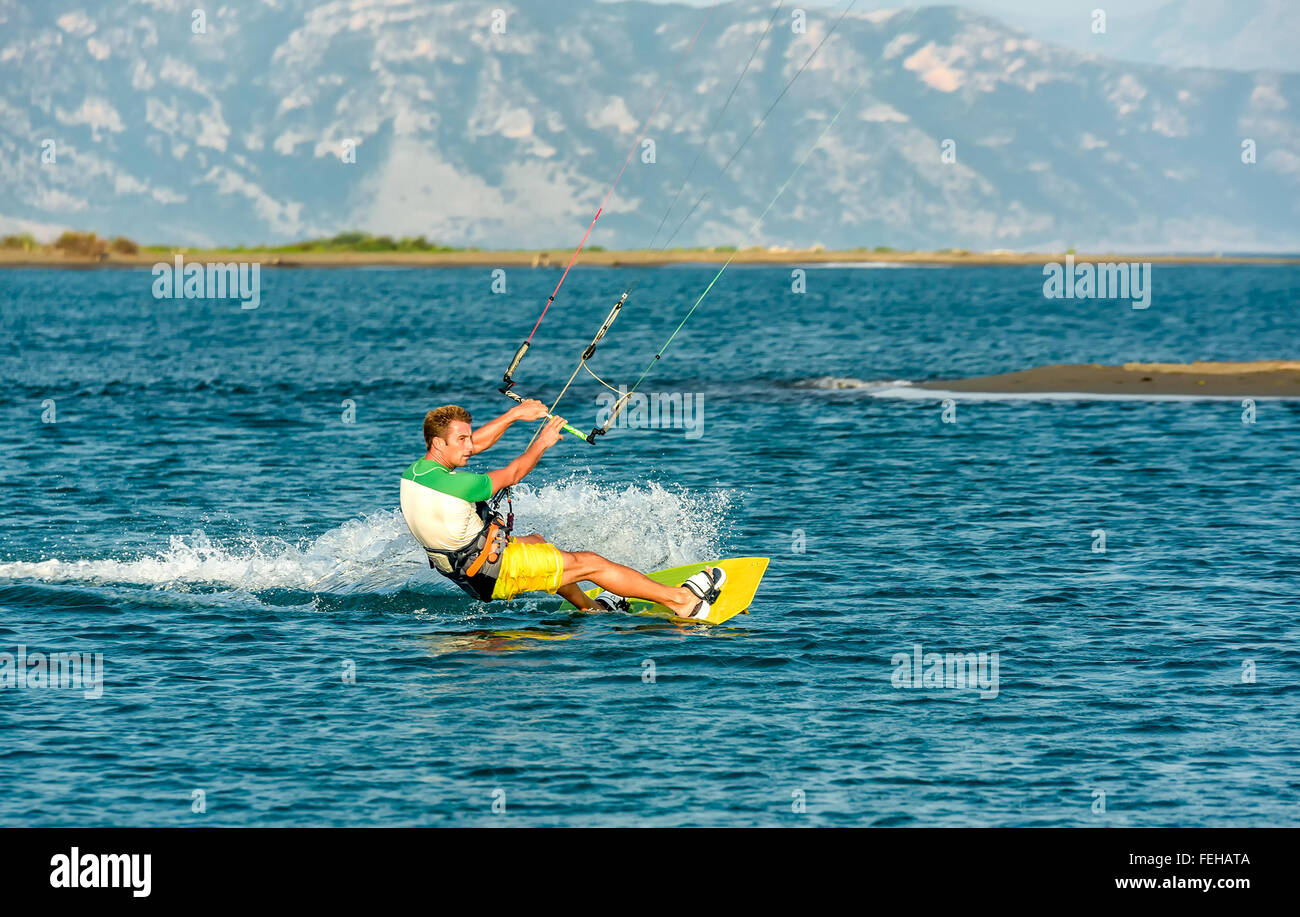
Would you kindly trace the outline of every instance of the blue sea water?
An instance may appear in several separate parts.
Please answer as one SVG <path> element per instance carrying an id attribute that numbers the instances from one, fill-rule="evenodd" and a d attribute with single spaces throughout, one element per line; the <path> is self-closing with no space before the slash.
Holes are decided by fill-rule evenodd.
<path id="1" fill-rule="evenodd" d="M 883 396 L 893 383 L 1013 370 L 1048 363 L 1295 358 L 1300 335 L 1300 269 L 1156 266 L 1153 305 L 1043 299 L 1039 268 L 809 269 L 806 294 L 792 294 L 790 269 L 737 267 L 726 273 L 647 378 L 642 390 L 698 397 L 699 429 L 617 429 L 595 446 L 565 438 L 515 495 L 518 527 L 648 570 L 716 556 L 769 555 L 772 563 L 750 613 L 714 629 L 622 615 L 558 614 L 554 597 L 477 604 L 430 572 L 396 509 L 399 472 L 422 452 L 420 422 L 428 408 L 455 401 L 484 421 L 509 406 L 494 388 L 559 275 L 554 269 L 507 270 L 507 293 L 494 295 L 488 269 L 264 270 L 261 303 L 153 299 L 148 271 L 0 271 L 0 653 L 102 653 L 103 690 L 0 687 L 0 825 L 1300 825 L 1300 483 L 1297 460 L 1300 402 L 1259 399 L 1255 424 L 1243 423 L 1241 400 L 959 402 L 949 424 L 937 399 Z M 553 399 L 618 292 L 640 284 L 590 366 L 612 385 L 634 380 L 714 273 L 707 266 L 635 270 L 581 268 L 571 275 L 517 375 L 522 393 Z M 991 688 L 908 686 L 917 645 L 921 654 L 986 653 Z M 583 372 L 559 410 L 583 429 L 595 424 L 600 386 Z M 471 468 L 500 467 L 524 448 L 532 427 L 520 424 Z"/>

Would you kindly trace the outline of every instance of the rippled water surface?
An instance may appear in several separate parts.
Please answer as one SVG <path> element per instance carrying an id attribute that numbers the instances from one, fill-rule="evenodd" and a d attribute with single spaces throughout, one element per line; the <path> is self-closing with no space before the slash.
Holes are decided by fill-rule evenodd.
<path id="1" fill-rule="evenodd" d="M 492 295 L 487 270 L 266 270 L 258 310 L 232 302 L 153 300 L 147 271 L 0 271 L 0 651 L 102 653 L 103 691 L 0 688 L 0 823 L 56 825 L 623 825 L 1259 825 L 1300 823 L 1300 587 L 1300 403 L 1260 399 L 1251 425 L 1239 400 L 959 402 L 950 424 L 937 401 L 878 396 L 893 383 L 1017 369 L 1046 363 L 1295 358 L 1300 335 L 1300 272 L 1293 268 L 1156 267 L 1153 306 L 1042 299 L 1039 269 L 809 269 L 807 294 L 792 295 L 789 268 L 732 268 L 651 372 L 643 390 L 688 395 L 703 408 L 699 430 L 620 429 L 593 446 L 568 440 L 552 450 L 514 501 L 520 527 L 648 570 L 715 556 L 768 555 L 773 561 L 751 612 L 715 629 L 623 616 L 561 615 L 549 596 L 490 606 L 474 603 L 431 573 L 396 510 L 399 471 L 422 452 L 420 421 L 428 408 L 457 401 L 482 421 L 509 405 L 494 388 L 558 276 L 553 270 L 509 270 L 507 295 Z M 642 281 L 591 367 L 614 386 L 637 376 L 714 272 L 694 266 L 634 272 L 583 268 L 571 276 L 518 374 L 521 392 L 554 398 L 619 290 Z M 989 689 L 900 686 L 917 644 L 926 653 L 985 653 Z M 583 373 L 560 407 L 581 428 L 594 425 L 600 386 Z M 518 426 L 472 468 L 500 467 L 524 448 L 530 432 Z"/>

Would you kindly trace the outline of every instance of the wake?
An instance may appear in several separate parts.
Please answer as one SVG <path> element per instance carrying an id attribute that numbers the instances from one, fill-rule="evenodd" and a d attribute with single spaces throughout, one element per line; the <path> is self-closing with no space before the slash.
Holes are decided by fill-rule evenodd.
<path id="1" fill-rule="evenodd" d="M 59 559 L 0 562 L 0 582 L 24 581 L 133 586 L 187 592 L 197 589 L 237 590 L 252 593 L 282 590 L 337 594 L 385 594 L 407 590 L 460 592 L 428 566 L 424 553 L 410 534 L 398 508 L 361 515 L 317 536 L 292 542 L 280 537 L 249 536 L 218 540 L 201 531 L 169 537 L 167 547 L 154 554 L 127 559 Z M 668 490 L 656 483 L 619 488 L 594 483 L 575 475 L 564 481 L 535 488 L 520 484 L 513 489 L 516 534 L 541 533 L 567 551 L 594 550 L 613 560 L 646 571 L 720 557 L 727 515 L 736 495 L 728 492 L 696 493 Z"/>

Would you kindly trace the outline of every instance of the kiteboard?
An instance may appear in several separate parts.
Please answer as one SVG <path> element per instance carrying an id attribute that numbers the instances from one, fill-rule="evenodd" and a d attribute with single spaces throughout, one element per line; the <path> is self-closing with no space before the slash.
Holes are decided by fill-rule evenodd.
<path id="1" fill-rule="evenodd" d="M 630 613 L 671 619 L 685 623 L 720 624 L 749 609 L 769 562 L 767 557 L 746 557 L 700 562 L 658 571 L 647 574 L 650 579 L 661 584 L 677 586 L 707 567 L 720 567 L 726 571 L 727 578 L 717 601 L 712 605 L 707 619 L 694 619 L 679 617 L 668 607 L 643 599 L 629 598 Z M 593 599 L 604 590 L 598 587 L 585 591 Z M 576 607 L 565 601 L 559 611 L 577 611 Z"/>

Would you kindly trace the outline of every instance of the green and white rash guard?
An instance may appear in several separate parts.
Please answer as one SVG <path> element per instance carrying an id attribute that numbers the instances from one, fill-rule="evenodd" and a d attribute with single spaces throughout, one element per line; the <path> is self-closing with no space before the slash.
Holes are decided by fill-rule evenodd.
<path id="1" fill-rule="evenodd" d="M 471 543 L 484 527 L 474 503 L 490 499 L 493 493 L 491 478 L 486 474 L 456 473 L 434 460 L 418 459 L 402 473 L 400 488 L 400 506 L 408 527 L 418 542 L 427 549 L 438 551 L 456 551 Z M 441 556 L 435 555 L 434 560 L 440 570 L 447 565 Z"/>

